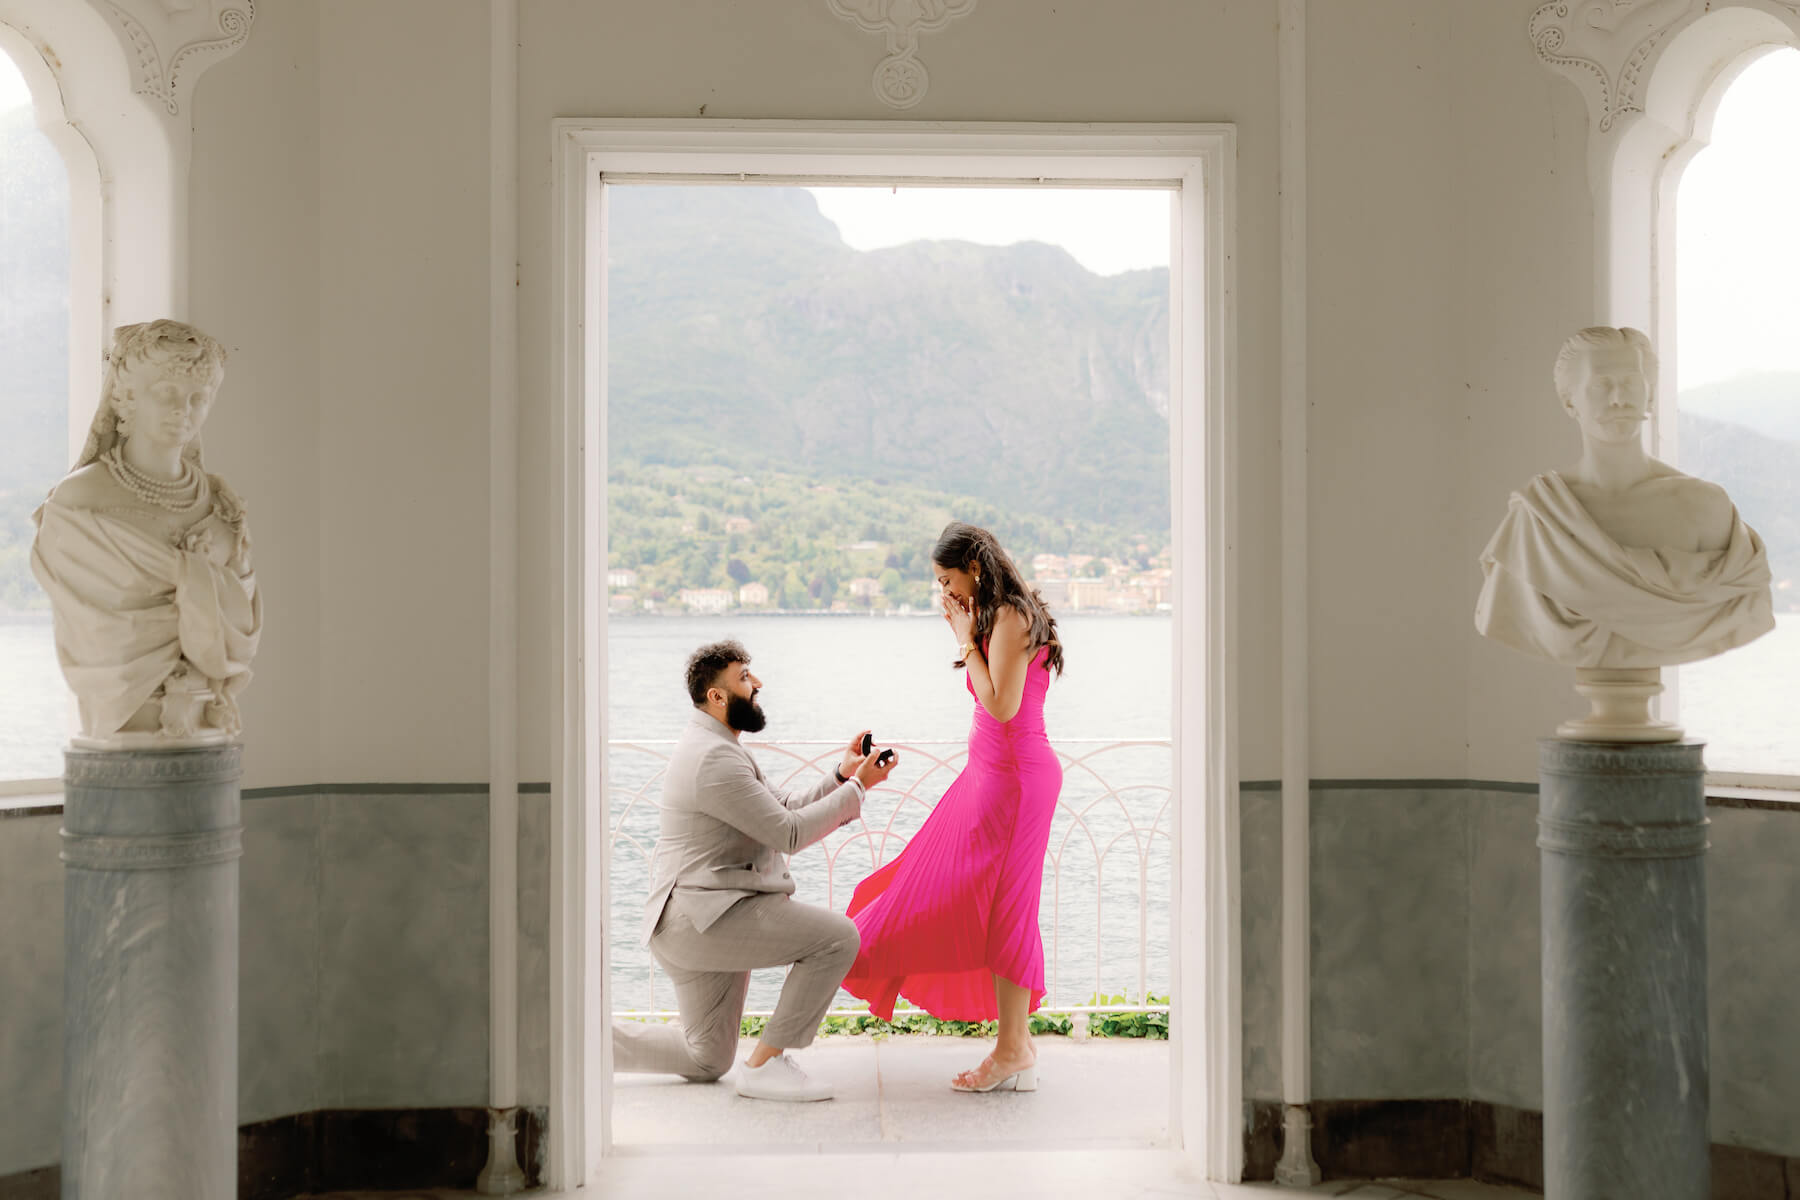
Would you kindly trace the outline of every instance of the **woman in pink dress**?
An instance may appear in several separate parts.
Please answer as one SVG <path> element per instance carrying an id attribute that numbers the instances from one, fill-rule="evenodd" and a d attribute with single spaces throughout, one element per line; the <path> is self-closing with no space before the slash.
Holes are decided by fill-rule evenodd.
<path id="1" fill-rule="evenodd" d="M 1038 914 L 1045 851 L 1062 779 L 1061 763 L 1047 740 L 1042 709 L 1052 670 L 1061 673 L 1064 657 L 1049 610 L 990 533 L 960 522 L 947 525 L 932 552 L 934 571 L 943 592 L 945 617 L 959 644 L 956 662 L 975 701 L 966 765 L 901 854 L 857 885 L 848 910 L 861 935 L 860 953 L 842 985 L 887 1020 L 899 995 L 943 1020 L 998 1021 L 996 1048 L 978 1066 L 954 1077 L 956 1091 L 1033 1090 L 1037 1083 L 1029 1017 L 1044 995 L 1044 961 Z"/>

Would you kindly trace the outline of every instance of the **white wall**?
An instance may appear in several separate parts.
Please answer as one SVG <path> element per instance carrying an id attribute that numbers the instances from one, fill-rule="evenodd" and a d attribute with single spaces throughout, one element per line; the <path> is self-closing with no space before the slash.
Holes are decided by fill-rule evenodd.
<path id="1" fill-rule="evenodd" d="M 320 312 L 321 538 L 320 736 L 323 778 L 330 781 L 467 781 L 486 777 L 488 301 L 487 11 L 477 2 L 328 0 L 320 11 Z"/>
<path id="2" fill-rule="evenodd" d="M 1457 4 L 1454 75 L 1457 79 L 1453 201 L 1460 220 L 1455 320 L 1462 374 L 1458 384 L 1466 429 L 1461 489 L 1466 513 L 1462 537 L 1454 549 L 1461 592 L 1454 599 L 1467 629 L 1467 776 L 1475 779 L 1536 780 L 1536 740 L 1586 707 L 1572 691 L 1569 672 L 1507 649 L 1473 634 L 1471 615 L 1480 580 L 1478 556 L 1505 512 L 1507 494 L 1536 473 L 1574 461 L 1579 437 L 1555 398 L 1550 366 L 1564 337 L 1602 317 L 1595 309 L 1592 199 L 1587 178 L 1588 111 L 1576 87 L 1541 66 L 1524 38 L 1531 0 L 1509 0 L 1504 4 Z"/>
<path id="3" fill-rule="evenodd" d="M 192 319 L 222 337 L 233 353 L 225 396 L 208 431 L 210 464 L 237 482 L 251 507 L 267 629 L 246 700 L 248 786 L 360 781 L 465 781 L 485 778 L 487 534 L 487 15 L 483 3 L 342 2 L 262 10 L 249 44 L 202 79 L 195 98 Z"/>
<path id="4" fill-rule="evenodd" d="M 276 5 L 259 12 L 255 36 L 236 54 L 202 76 L 196 88 L 190 222 L 190 319 L 225 342 L 229 356 L 224 386 L 205 430 L 209 467 L 228 478 L 246 499 L 266 623 L 252 683 L 244 695 L 247 778 L 253 786 L 280 786 L 317 782 L 320 768 L 320 477 L 318 21 L 313 6 Z"/>
<path id="5" fill-rule="evenodd" d="M 1454 258 L 1460 224 L 1445 152 L 1458 138 L 1451 110 L 1451 6 L 1419 0 L 1311 5 L 1308 16 L 1308 190 L 1309 470 L 1313 775 L 1322 778 L 1456 777 L 1463 774 L 1462 715 L 1468 623 L 1456 613 L 1462 437 L 1455 355 Z"/>

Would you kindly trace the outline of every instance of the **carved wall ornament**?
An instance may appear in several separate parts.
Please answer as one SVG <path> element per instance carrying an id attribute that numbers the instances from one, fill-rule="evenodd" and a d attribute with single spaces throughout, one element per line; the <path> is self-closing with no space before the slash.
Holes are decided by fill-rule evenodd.
<path id="1" fill-rule="evenodd" d="M 1642 112 L 1647 65 L 1656 49 L 1675 29 L 1706 8 L 1706 0 L 1553 0 L 1536 9 L 1529 22 L 1529 36 L 1539 59 L 1577 84 L 1587 98 L 1598 130 L 1605 133 L 1625 114 Z"/>
<path id="2" fill-rule="evenodd" d="M 247 40 L 255 20 L 256 0 L 105 0 L 100 7 L 118 33 L 135 64 L 137 74 L 133 90 L 160 103 L 172 115 L 178 114 L 198 75 L 207 66 L 228 56 Z"/>
<path id="3" fill-rule="evenodd" d="M 1800 0 L 1741 0 L 1735 6 L 1715 0 L 1551 0 L 1535 9 L 1527 27 L 1535 53 L 1547 66 L 1575 82 L 1587 99 L 1596 131 L 1609 133 L 1622 117 L 1643 112 L 1650 66 L 1672 35 L 1708 14 L 1726 7 L 1739 7 L 1770 13 L 1785 20 L 1800 16 Z"/>
<path id="4" fill-rule="evenodd" d="M 874 92 L 882 102 L 896 109 L 909 109 L 922 99 L 929 87 L 929 74 L 917 55 L 917 42 L 919 34 L 939 31 L 957 18 L 972 12 L 977 0 L 826 0 L 833 13 L 858 25 L 865 32 L 885 34 L 888 54 L 876 67 L 871 81 Z"/>

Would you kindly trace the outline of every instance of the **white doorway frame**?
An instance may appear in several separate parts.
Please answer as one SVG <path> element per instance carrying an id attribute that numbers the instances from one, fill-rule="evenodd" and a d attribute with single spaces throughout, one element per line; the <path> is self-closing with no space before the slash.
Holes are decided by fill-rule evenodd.
<path id="1" fill-rule="evenodd" d="M 1210 1178 L 1234 1181 L 1241 1175 L 1243 1134 L 1236 721 L 1236 448 L 1235 128 L 1228 125 L 1062 125 L 959 123 L 564 119 L 553 122 L 552 347 L 561 442 L 554 465 L 561 486 L 563 620 L 552 636 L 557 697 L 551 834 L 549 1179 L 551 1188 L 572 1189 L 591 1180 L 613 1151 L 606 929 L 606 676 L 605 545 L 606 378 L 605 271 L 592 269 L 606 236 L 606 177 L 645 182 L 869 183 L 879 181 L 994 186 L 1160 186 L 1176 190 L 1171 263 L 1170 458 L 1175 575 L 1172 696 L 1175 868 L 1172 874 L 1170 1127 L 1173 1145 Z M 722 1179 L 736 1160 L 717 1158 Z"/>

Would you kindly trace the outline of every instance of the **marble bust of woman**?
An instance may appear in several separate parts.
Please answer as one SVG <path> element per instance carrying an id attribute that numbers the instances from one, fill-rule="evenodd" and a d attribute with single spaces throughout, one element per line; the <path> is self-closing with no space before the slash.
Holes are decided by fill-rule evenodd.
<path id="1" fill-rule="evenodd" d="M 1657 668 L 1708 658 L 1750 641 L 1773 628 L 1771 577 L 1762 540 L 1744 521 L 1723 489 L 1648 456 L 1641 430 L 1652 409 L 1655 357 L 1647 337 L 1633 328 L 1592 327 L 1570 336 L 1558 354 L 1553 375 L 1564 409 L 1580 426 L 1583 454 L 1572 468 L 1540 474 L 1511 495 L 1508 512 L 1481 556 L 1484 579 L 1474 618 L 1479 632 L 1516 649 L 1577 668 L 1577 688 L 1594 699 L 1592 686 L 1635 689 L 1646 699 L 1660 689 Z M 1652 722 L 1657 732 L 1617 733 L 1618 740 L 1663 740 L 1680 734 L 1673 726 Z"/>
<path id="2" fill-rule="evenodd" d="M 180 322 L 160 320 L 117 329 L 99 408 L 79 460 L 35 514 L 32 569 L 51 600 L 60 666 L 79 703 L 81 731 L 74 744 L 90 748 L 173 747 L 229 741 L 241 732 L 237 698 L 247 682 L 262 623 L 243 502 L 223 480 L 203 469 L 200 432 L 223 377 L 225 349 L 208 334 Z"/>

